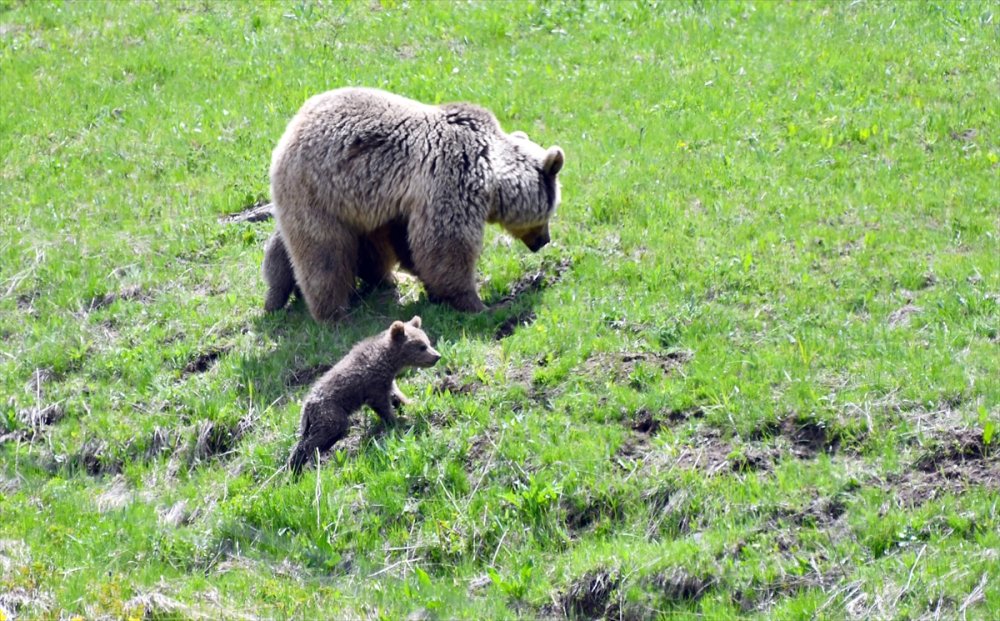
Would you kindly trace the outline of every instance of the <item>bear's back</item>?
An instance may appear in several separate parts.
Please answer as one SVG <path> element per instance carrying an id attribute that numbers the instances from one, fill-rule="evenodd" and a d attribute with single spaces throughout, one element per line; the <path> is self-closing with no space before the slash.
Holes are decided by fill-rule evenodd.
<path id="1" fill-rule="evenodd" d="M 352 411 L 361 407 L 371 395 L 387 392 L 397 372 L 389 348 L 386 344 L 383 334 L 360 341 L 340 360 L 319 379 L 311 389 L 306 401 L 333 399 L 337 401 L 338 405 L 348 411 Z"/>
<path id="2" fill-rule="evenodd" d="M 342 221 L 361 230 L 370 230 L 398 218 L 404 218 L 431 199 L 437 179 L 455 170 L 459 164 L 484 151 L 489 132 L 498 126 L 492 113 L 468 104 L 427 105 L 401 96 L 370 88 L 343 88 L 316 95 L 305 103 L 290 124 L 274 153 L 271 170 L 272 190 L 279 212 L 297 204 L 318 205 Z M 309 200 L 282 200 L 285 195 L 300 195 L 304 191 L 309 192 Z"/>

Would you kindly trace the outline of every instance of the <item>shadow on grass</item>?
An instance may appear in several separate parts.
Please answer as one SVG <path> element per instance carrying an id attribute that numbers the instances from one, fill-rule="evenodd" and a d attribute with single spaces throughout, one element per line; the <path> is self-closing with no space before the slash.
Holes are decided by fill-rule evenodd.
<path id="1" fill-rule="evenodd" d="M 358 298 L 346 317 L 336 323 L 322 324 L 313 321 L 302 298 L 294 294 L 287 308 L 270 314 L 261 313 L 254 318 L 252 330 L 276 345 L 266 353 L 242 359 L 240 366 L 245 384 L 252 387 L 252 398 L 256 406 L 262 409 L 296 395 L 348 352 L 357 341 L 387 329 L 393 320 L 407 320 L 416 315 L 422 316 L 424 329 L 433 342 L 444 340 L 453 341 L 463 337 L 478 340 L 499 340 L 511 336 L 520 328 L 533 322 L 544 291 L 560 281 L 571 265 L 569 260 L 555 257 L 537 270 L 526 274 L 513 283 L 507 294 L 485 300 L 488 310 L 478 314 L 463 313 L 446 306 L 429 302 L 424 294 L 417 301 L 400 304 L 393 289 L 379 289 Z M 448 362 L 446 357 L 439 366 L 442 374 L 447 374 Z"/>

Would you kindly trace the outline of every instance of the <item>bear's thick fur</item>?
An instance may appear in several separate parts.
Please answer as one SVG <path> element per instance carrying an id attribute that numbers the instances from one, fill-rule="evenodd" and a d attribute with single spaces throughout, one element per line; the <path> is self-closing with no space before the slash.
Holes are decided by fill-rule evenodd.
<path id="1" fill-rule="evenodd" d="M 560 200 L 558 175 L 565 158 L 560 147 L 542 148 L 521 132 L 506 134 L 490 111 L 468 104 L 427 105 L 376 89 L 343 88 L 309 98 L 290 123 L 273 154 L 270 175 L 277 230 L 266 246 L 263 270 L 268 287 L 267 310 L 281 308 L 297 284 L 314 318 L 319 321 L 336 318 L 347 307 L 357 276 L 370 285 L 392 281 L 392 270 L 397 264 L 415 274 L 424 284 L 430 298 L 469 312 L 485 309 L 476 289 L 475 272 L 486 223 L 498 223 L 535 252 L 549 241 L 548 223 Z"/>
<path id="2" fill-rule="evenodd" d="M 393 398 L 404 404 L 410 402 L 400 390 L 395 381 L 396 376 L 406 367 L 431 367 L 442 357 L 431 345 L 427 336 L 421 329 L 421 318 L 415 315 L 408 323 L 394 321 L 388 330 L 359 342 L 334 366 L 315 382 L 304 402 L 301 418 L 299 440 L 289 459 L 289 467 L 296 476 L 316 450 L 325 451 L 346 434 L 350 415 L 362 406 L 367 405 L 388 424 L 395 424 Z"/>

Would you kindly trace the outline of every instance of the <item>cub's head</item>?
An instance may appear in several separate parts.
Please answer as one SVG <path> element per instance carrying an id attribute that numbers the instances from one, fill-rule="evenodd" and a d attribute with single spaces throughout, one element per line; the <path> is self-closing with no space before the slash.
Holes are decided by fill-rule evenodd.
<path id="1" fill-rule="evenodd" d="M 390 325 L 389 332 L 393 346 L 399 350 L 402 360 L 406 366 L 425 367 L 430 367 L 435 365 L 441 356 L 431 345 L 427 336 L 421 329 L 421 320 L 420 316 L 415 316 L 408 322 L 395 321 Z"/>
<path id="2" fill-rule="evenodd" d="M 558 145 L 546 149 L 531 141 L 524 132 L 516 131 L 509 135 L 511 148 L 506 154 L 512 159 L 500 177 L 496 205 L 490 221 L 497 221 L 514 237 L 520 240 L 534 253 L 550 242 L 549 221 L 560 201 L 560 188 L 558 175 L 564 164 L 564 153 Z"/>

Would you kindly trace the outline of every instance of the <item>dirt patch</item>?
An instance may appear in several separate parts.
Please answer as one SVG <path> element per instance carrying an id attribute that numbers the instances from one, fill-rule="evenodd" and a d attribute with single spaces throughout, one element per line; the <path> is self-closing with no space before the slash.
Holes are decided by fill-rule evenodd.
<path id="1" fill-rule="evenodd" d="M 669 571 L 658 573 L 648 579 L 648 583 L 656 589 L 666 600 L 674 602 L 696 602 L 706 595 L 716 583 L 716 578 L 708 576 L 696 576 L 680 568 L 675 568 Z"/>
<path id="2" fill-rule="evenodd" d="M 617 573 L 603 569 L 588 572 L 568 587 L 559 597 L 559 601 L 563 614 L 571 618 L 605 618 L 614 592 L 622 580 Z"/>
<path id="3" fill-rule="evenodd" d="M 908 325 L 910 321 L 911 316 L 922 311 L 922 307 L 911 304 L 907 304 L 890 314 L 887 321 L 890 327 L 899 327 Z"/>
<path id="4" fill-rule="evenodd" d="M 768 609 L 780 599 L 784 599 L 792 596 L 801 591 L 814 588 L 825 589 L 831 587 L 844 577 L 842 571 L 832 571 L 822 574 L 812 571 L 801 575 L 787 574 L 771 582 L 764 582 L 756 581 L 746 588 L 735 591 L 732 597 L 733 602 L 740 607 L 741 612 L 745 614 L 764 611 Z"/>
<path id="5" fill-rule="evenodd" d="M 52 370 L 48 368 L 36 368 L 28 382 L 25 385 L 25 392 L 36 395 L 40 399 L 45 385 L 55 378 Z"/>
<path id="6" fill-rule="evenodd" d="M 483 383 L 477 379 L 465 381 L 460 380 L 458 376 L 454 374 L 447 374 L 433 387 L 433 391 L 437 394 L 441 394 L 447 392 L 453 395 L 463 395 L 472 394 L 484 387 Z"/>
<path id="7" fill-rule="evenodd" d="M 92 476 L 96 476 L 104 474 L 120 474 L 123 467 L 123 462 L 112 455 L 107 444 L 100 440 L 92 439 L 85 442 L 80 449 L 65 460 L 70 471 L 83 471 Z M 52 470 L 58 470 L 60 459 L 56 457 Z"/>
<path id="8" fill-rule="evenodd" d="M 710 476 L 729 473 L 770 472 L 782 456 L 779 450 L 759 442 L 736 444 L 722 438 L 720 430 L 712 427 L 701 428 L 690 438 L 675 447 L 654 447 L 650 440 L 662 423 L 653 418 L 651 422 L 643 416 L 634 423 L 639 426 L 635 434 L 626 438 L 613 456 L 613 461 L 627 471 L 634 470 L 641 461 L 642 467 L 656 470 L 676 468 L 701 471 Z M 649 427 L 650 432 L 642 432 L 638 430 Z"/>
<path id="9" fill-rule="evenodd" d="M 789 416 L 781 425 L 782 434 L 792 443 L 792 453 L 798 458 L 815 458 L 819 453 L 835 454 L 840 447 L 840 438 L 834 435 L 828 427 L 814 421 L 800 421 L 794 416 Z"/>
<path id="10" fill-rule="evenodd" d="M 712 427 L 701 432 L 695 437 L 691 439 L 691 443 L 680 447 L 679 451 L 672 461 L 674 467 L 685 469 L 699 469 L 710 475 L 731 470 L 729 456 L 732 451 L 732 447 L 730 443 L 722 439 L 720 431 Z"/>
<path id="11" fill-rule="evenodd" d="M 978 430 L 972 429 L 965 429 L 951 433 L 940 439 L 937 446 L 920 457 L 914 465 L 919 470 L 925 472 L 936 472 L 943 466 L 954 463 L 963 464 L 967 462 L 974 463 L 985 459 L 990 452 L 983 441 L 982 433 Z"/>
<path id="12" fill-rule="evenodd" d="M 465 458 L 467 469 L 471 472 L 477 464 L 482 464 L 493 458 L 494 454 L 497 450 L 497 441 L 496 439 L 499 435 L 497 428 L 493 427 L 489 427 L 473 437 L 466 452 Z"/>
<path id="13" fill-rule="evenodd" d="M 520 298 L 525 295 L 543 290 L 561 281 L 565 274 L 572 266 L 572 261 L 566 257 L 554 263 L 550 261 L 543 262 L 543 266 L 537 271 L 526 274 L 513 283 L 509 293 L 490 305 L 490 310 L 497 310 L 509 307 Z"/>
<path id="14" fill-rule="evenodd" d="M 65 417 L 65 411 L 61 404 L 50 404 L 45 406 L 36 406 L 18 412 L 17 417 L 20 422 L 36 432 L 45 427 L 55 424 Z"/>
<path id="15" fill-rule="evenodd" d="M 241 222 L 260 222 L 270 219 L 273 215 L 273 202 L 262 200 L 248 206 L 241 211 L 224 215 L 219 218 L 220 223 L 227 224 Z"/>
<path id="16" fill-rule="evenodd" d="M 573 532 L 583 531 L 603 518 L 615 522 L 619 521 L 624 517 L 626 504 L 623 498 L 615 498 L 614 491 L 593 494 L 585 491 L 583 497 L 563 497 L 561 504 L 565 512 L 565 524 Z"/>
<path id="17" fill-rule="evenodd" d="M 615 383 L 626 381 L 636 383 L 636 372 L 642 364 L 647 366 L 660 369 L 663 373 L 670 373 L 677 370 L 692 359 L 693 354 L 686 350 L 672 350 L 665 352 L 624 352 L 612 353 L 602 352 L 591 355 L 583 364 L 582 372 L 587 375 L 597 377 L 610 376 Z"/>
<path id="18" fill-rule="evenodd" d="M 698 406 L 687 410 L 667 410 L 655 413 L 645 408 L 638 410 L 630 420 L 630 428 L 639 433 L 654 435 L 666 424 L 677 424 L 704 417 L 704 410 Z"/>
<path id="19" fill-rule="evenodd" d="M 978 131 L 974 128 L 968 128 L 961 131 L 952 130 L 948 133 L 953 140 L 967 142 L 972 142 L 978 135 Z"/>
<path id="20" fill-rule="evenodd" d="M 147 444 L 144 457 L 148 460 L 154 459 L 162 453 L 174 450 L 177 443 L 176 435 L 167 429 L 158 426 L 155 427 Z"/>
<path id="21" fill-rule="evenodd" d="M 755 429 L 749 436 L 751 441 L 769 440 L 780 437 L 791 445 L 789 452 L 801 459 L 814 458 L 821 453 L 833 455 L 839 450 L 841 442 L 841 436 L 821 421 L 801 419 L 796 414 L 792 414 L 780 421 L 767 421 Z"/>
<path id="22" fill-rule="evenodd" d="M 89 313 L 109 306 L 115 302 L 121 300 L 126 301 L 133 300 L 137 300 L 145 302 L 150 300 L 151 296 L 143 291 L 138 285 L 131 285 L 117 292 L 110 292 L 100 295 L 94 297 L 85 303 L 84 312 Z"/>
<path id="23" fill-rule="evenodd" d="M 328 364 L 321 364 L 299 369 L 293 369 L 284 380 L 284 384 L 289 387 L 298 387 L 306 385 L 310 385 L 332 367 Z"/>
<path id="24" fill-rule="evenodd" d="M 1000 491 L 1000 451 L 983 443 L 981 432 L 973 428 L 945 433 L 932 447 L 914 461 L 910 469 L 887 478 L 884 489 L 898 498 L 903 506 L 916 506 L 949 494 L 960 494 L 975 486 L 994 491 Z"/>
<path id="25" fill-rule="evenodd" d="M 197 355 L 185 365 L 182 375 L 185 377 L 189 375 L 203 373 L 209 370 L 217 361 L 220 357 L 229 351 L 230 348 L 222 347 L 220 348 L 213 348 Z"/>
<path id="26" fill-rule="evenodd" d="M 499 341 L 512 335 L 519 327 L 532 325 L 536 318 L 536 313 L 529 309 L 525 311 L 507 318 L 496 327 L 494 334 L 494 340 Z"/>
<path id="27" fill-rule="evenodd" d="M 632 429 L 640 433 L 650 434 L 654 434 L 659 430 L 661 423 L 659 419 L 653 416 L 652 412 L 646 409 L 640 409 L 636 414 L 631 425 Z"/>
<path id="28" fill-rule="evenodd" d="M 27 442 L 33 442 L 45 428 L 59 422 L 65 415 L 65 411 L 60 403 L 41 406 L 35 406 L 17 411 L 15 419 L 19 425 L 11 429 L 5 429 L 6 425 L 0 426 L 0 437 L 0 444 L 22 441 Z"/>
<path id="29" fill-rule="evenodd" d="M 250 417 L 245 417 L 233 425 L 225 425 L 206 420 L 198 426 L 196 437 L 191 455 L 193 461 L 202 461 L 225 455 L 234 449 L 236 445 L 254 426 L 254 419 Z"/>

